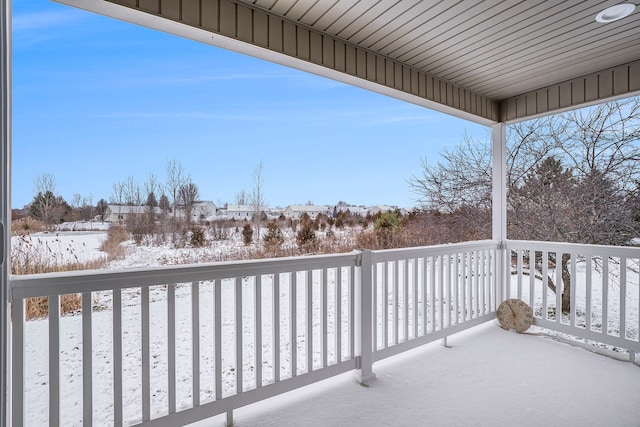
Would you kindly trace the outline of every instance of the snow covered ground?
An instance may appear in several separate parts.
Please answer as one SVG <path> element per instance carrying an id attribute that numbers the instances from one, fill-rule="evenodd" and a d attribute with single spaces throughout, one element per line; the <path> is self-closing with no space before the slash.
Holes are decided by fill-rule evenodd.
<path id="1" fill-rule="evenodd" d="M 500 329 L 496 322 L 489 322 L 475 328 L 449 337 L 447 349 L 434 343 L 377 363 L 373 366 L 377 377 L 369 388 L 358 386 L 351 373 L 235 411 L 234 418 L 236 427 L 281 426 L 321 427 L 328 426 L 514 426 L 527 427 L 550 426 L 640 426 L 640 367 L 625 363 L 556 341 L 533 330 L 521 335 Z M 222 425 L 223 419 L 220 417 L 193 425 L 198 427 Z"/>

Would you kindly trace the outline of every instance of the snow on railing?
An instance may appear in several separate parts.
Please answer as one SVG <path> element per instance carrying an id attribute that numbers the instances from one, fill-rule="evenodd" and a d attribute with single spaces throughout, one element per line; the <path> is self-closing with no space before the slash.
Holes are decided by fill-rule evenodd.
<path id="1" fill-rule="evenodd" d="M 379 360 L 441 338 L 445 339 L 449 335 L 494 318 L 497 305 L 496 280 L 497 244 L 491 240 L 458 244 L 449 244 L 423 248 L 374 251 L 372 255 L 373 271 L 373 313 L 375 332 L 373 337 L 374 359 Z"/>
<path id="2" fill-rule="evenodd" d="M 511 280 L 506 289 L 506 297 L 520 298 L 532 306 L 534 313 L 534 323 L 547 329 L 608 346 L 612 350 L 626 350 L 632 362 L 636 360 L 636 353 L 640 353 L 640 248 L 523 241 L 507 241 L 507 247 L 511 262 L 510 266 Z"/>

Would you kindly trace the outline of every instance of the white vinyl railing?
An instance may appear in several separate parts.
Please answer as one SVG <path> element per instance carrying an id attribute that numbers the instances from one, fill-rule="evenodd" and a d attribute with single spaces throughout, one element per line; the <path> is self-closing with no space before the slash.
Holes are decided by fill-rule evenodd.
<path id="1" fill-rule="evenodd" d="M 230 420 L 233 409 L 357 368 L 355 354 L 356 324 L 354 316 L 356 269 L 361 254 L 305 257 L 248 262 L 96 273 L 53 274 L 15 277 L 11 279 L 13 370 L 12 393 L 13 425 L 125 425 L 134 424 L 175 426 L 189 423 L 226 412 Z M 36 344 L 47 357 L 48 374 L 39 372 L 35 379 L 48 385 L 46 404 L 35 404 L 40 385 L 27 380 L 31 361 L 38 370 L 42 365 L 34 355 L 29 361 L 24 348 Z M 47 320 L 25 321 L 25 299 L 48 295 L 50 312 Z M 82 294 L 81 315 L 61 317 L 59 312 L 60 296 L 73 293 Z M 108 300 L 108 306 L 94 308 L 95 299 Z M 48 324 L 44 339 L 37 333 L 44 321 Z M 76 351 L 75 361 L 60 356 Z M 77 336 L 69 333 L 69 329 L 78 331 Z M 64 341 L 71 335 L 72 344 Z"/>
<path id="2" fill-rule="evenodd" d="M 496 281 L 496 257 L 497 243 L 489 241 L 461 244 L 441 245 L 424 248 L 377 251 L 372 252 L 373 278 L 373 315 L 375 328 L 373 338 L 374 360 L 379 360 L 438 339 L 494 318 L 497 304 Z"/>
<path id="3" fill-rule="evenodd" d="M 506 246 L 511 259 L 510 273 L 511 279 L 506 289 L 506 298 L 520 298 L 532 306 L 534 313 L 534 323 L 542 327 L 609 346 L 614 349 L 628 350 L 630 361 L 636 361 L 636 353 L 640 352 L 640 248 L 523 241 L 508 241 Z M 569 283 L 569 288 L 568 311 L 562 313 L 562 297 Z"/>
<path id="4" fill-rule="evenodd" d="M 447 336 L 492 319 L 501 299 L 518 296 L 534 307 L 536 325 L 640 352 L 638 337 L 638 249 L 544 243 L 483 241 L 427 247 L 317 256 L 108 272 L 81 272 L 12 277 L 10 281 L 12 317 L 12 425 L 118 425 L 171 426 L 182 425 L 226 413 L 230 425 L 234 409 L 355 369 L 363 382 L 373 375 L 373 362 L 424 344 Z M 561 298 L 546 291 L 537 276 L 563 277 L 552 263 L 553 254 L 570 253 L 568 266 L 572 276 L 572 308 L 570 314 L 554 317 Z M 34 297 L 48 297 L 50 310 L 47 319 L 25 320 L 25 301 Z M 79 314 L 60 316 L 61 297 L 68 294 L 81 294 L 82 306 Z M 539 265 L 540 272 L 528 275 L 529 256 Z"/>

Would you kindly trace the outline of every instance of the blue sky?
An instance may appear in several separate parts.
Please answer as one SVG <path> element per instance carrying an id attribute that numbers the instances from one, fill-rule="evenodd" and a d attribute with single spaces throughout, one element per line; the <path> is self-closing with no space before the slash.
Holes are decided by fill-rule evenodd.
<path id="1" fill-rule="evenodd" d="M 57 192 L 69 202 L 75 193 L 110 200 L 113 183 L 133 178 L 141 184 L 152 174 L 163 182 L 168 159 L 177 159 L 200 189 L 201 198 L 220 203 L 233 203 L 239 190 L 251 191 L 253 171 L 262 160 L 265 198 L 272 207 L 303 203 L 334 204 L 341 200 L 355 204 L 413 206 L 415 197 L 406 181 L 420 170 L 421 156 L 435 163 L 442 148 L 457 144 L 466 132 L 472 137 L 487 138 L 488 128 L 314 75 L 43 0 L 13 0 L 13 124 L 12 207 L 21 207 L 33 200 L 35 177 L 46 173 L 55 176 Z"/>

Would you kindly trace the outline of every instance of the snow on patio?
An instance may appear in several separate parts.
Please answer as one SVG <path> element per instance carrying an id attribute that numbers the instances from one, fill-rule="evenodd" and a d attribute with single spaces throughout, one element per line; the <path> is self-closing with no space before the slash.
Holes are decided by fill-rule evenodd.
<path id="1" fill-rule="evenodd" d="M 500 329 L 495 321 L 449 337 L 447 349 L 434 343 L 377 363 L 373 366 L 377 377 L 369 388 L 359 386 L 351 373 L 234 411 L 235 427 L 268 426 L 476 426 L 640 426 L 640 367 L 555 340 L 542 334 L 534 327 L 522 335 Z M 218 417 L 192 425 L 200 427 L 224 424 L 224 417 Z"/>

